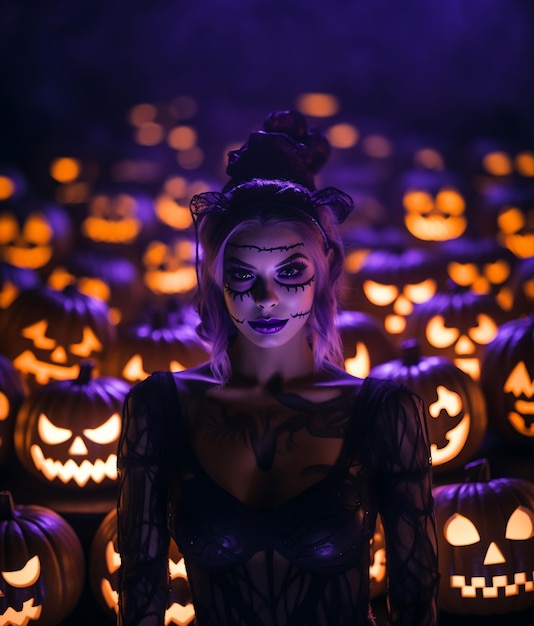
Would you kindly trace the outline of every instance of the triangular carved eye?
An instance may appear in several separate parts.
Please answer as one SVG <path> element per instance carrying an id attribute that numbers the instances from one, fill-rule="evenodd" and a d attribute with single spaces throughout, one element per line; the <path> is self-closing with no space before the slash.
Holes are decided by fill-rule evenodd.
<path id="1" fill-rule="evenodd" d="M 473 522 L 466 517 L 457 513 L 448 519 L 444 526 L 444 533 L 445 537 L 450 544 L 454 546 L 463 546 L 475 544 L 480 541 L 480 536 Z"/>
<path id="2" fill-rule="evenodd" d="M 522 506 L 518 506 L 513 512 L 508 521 L 506 528 L 505 537 L 512 540 L 527 540 L 534 537 L 534 512 Z"/>
<path id="3" fill-rule="evenodd" d="M 530 376 L 524 361 L 519 361 L 510 373 L 506 381 L 505 381 L 503 389 L 505 393 L 511 393 L 516 397 L 518 397 L 523 394 L 530 398 L 534 393 L 534 382 Z"/>
<path id="4" fill-rule="evenodd" d="M 41 571 L 40 560 L 37 554 L 34 557 L 30 558 L 24 566 L 24 567 L 19 570 L 11 571 L 3 571 L 2 576 L 6 581 L 9 584 L 14 587 L 20 588 L 27 587 L 35 583 L 39 578 Z"/>

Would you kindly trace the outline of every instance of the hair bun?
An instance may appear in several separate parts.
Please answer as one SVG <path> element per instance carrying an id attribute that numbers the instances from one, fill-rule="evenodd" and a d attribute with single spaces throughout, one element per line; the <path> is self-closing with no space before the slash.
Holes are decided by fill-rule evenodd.
<path id="1" fill-rule="evenodd" d="M 263 122 L 263 129 L 250 133 L 248 140 L 240 149 L 229 151 L 228 156 L 227 174 L 232 178 L 224 187 L 226 191 L 242 183 L 256 178 L 289 180 L 304 186 L 311 190 L 316 190 L 314 177 L 330 157 L 330 144 L 324 135 L 316 128 L 308 128 L 306 120 L 303 115 L 296 111 L 287 110 L 270 113 Z"/>

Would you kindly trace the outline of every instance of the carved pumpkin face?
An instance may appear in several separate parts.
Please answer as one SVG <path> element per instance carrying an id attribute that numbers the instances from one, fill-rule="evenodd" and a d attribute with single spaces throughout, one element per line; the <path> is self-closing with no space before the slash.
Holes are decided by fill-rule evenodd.
<path id="1" fill-rule="evenodd" d="M 81 232 L 85 239 L 96 243 L 109 245 L 113 247 L 130 245 L 139 241 L 145 235 L 149 235 L 156 223 L 153 201 L 147 196 L 132 192 L 126 189 L 113 188 L 113 189 L 97 192 L 90 200 L 87 207 L 87 215 L 81 225 Z"/>
<path id="2" fill-rule="evenodd" d="M 117 462 L 116 449 L 120 432 L 122 403 L 130 387 L 124 381 L 109 377 L 92 378 L 93 364 L 84 362 L 77 379 L 68 381 L 57 381 L 43 386 L 28 397 L 20 409 L 15 426 L 15 448 L 18 458 L 28 471 L 42 480 L 61 487 L 79 488 L 108 486 L 117 480 Z"/>
<path id="3" fill-rule="evenodd" d="M 10 458 L 13 447 L 13 436 L 15 424 L 15 419 L 24 398 L 28 395 L 28 391 L 20 374 L 13 366 L 10 360 L 0 354 L 0 465 L 6 463 Z"/>
<path id="4" fill-rule="evenodd" d="M 68 214 L 62 207 L 54 205 L 46 205 L 40 206 L 26 201 L 11 209 L 4 208 L 0 213 L 0 256 L 2 260 L 14 266 L 36 270 L 44 274 L 59 260 L 65 257 L 71 247 L 73 236 L 73 228 Z"/>
<path id="5" fill-rule="evenodd" d="M 90 358 L 100 361 L 115 338 L 115 329 L 109 319 L 109 309 L 102 301 L 86 296 L 71 285 L 60 292 L 46 287 L 23 291 L 5 312 L 1 319 L 1 332 L 4 353 L 11 358 L 15 367 L 21 372 L 32 389 L 54 380 L 66 380 L 77 377 L 80 361 Z"/>
<path id="6" fill-rule="evenodd" d="M 203 344 L 195 330 L 193 325 L 175 322 L 172 315 L 161 309 L 154 309 L 149 320 L 132 324 L 119 330 L 118 337 L 113 350 L 103 367 L 105 372 L 111 375 L 116 376 L 130 383 L 134 383 L 144 379 L 153 372 L 159 370 L 181 371 L 187 368 L 196 366 L 208 360 L 209 354 L 207 347 Z"/>
<path id="7" fill-rule="evenodd" d="M 502 308 L 507 311 L 511 311 L 513 304 L 513 297 L 509 282 L 516 259 L 510 252 L 496 243 L 494 239 L 488 238 L 475 238 L 462 237 L 452 241 L 446 242 L 439 248 L 446 264 L 448 276 L 454 284 L 471 290 L 475 293 L 484 294 L 494 294 Z"/>
<path id="8" fill-rule="evenodd" d="M 345 370 L 353 376 L 364 378 L 369 374 L 371 367 L 394 358 L 396 351 L 389 337 L 376 319 L 369 315 L 354 311 L 341 311 L 337 317 L 337 324 L 342 340 Z"/>
<path id="9" fill-rule="evenodd" d="M 464 233 L 467 227 L 466 202 L 457 182 L 451 174 L 437 171 L 419 170 L 407 174 L 402 181 L 403 190 L 402 195 L 402 203 L 404 211 L 404 225 L 408 232 L 418 240 L 428 242 L 440 242 L 458 238 Z"/>
<path id="10" fill-rule="evenodd" d="M 84 556 L 82 547 L 76 533 L 65 520 L 52 510 L 41 506 L 14 506 L 10 492 L 0 492 L 0 544 L 2 548 L 0 555 L 0 624 L 26 625 L 34 622 L 40 624 L 57 624 L 72 612 L 82 594 L 84 579 Z"/>
<path id="11" fill-rule="evenodd" d="M 455 365 L 478 381 L 480 374 L 480 362 L 485 346 L 493 340 L 500 325 L 507 320 L 507 314 L 498 304 L 494 296 L 475 294 L 469 291 L 458 291 L 456 292 L 438 292 L 429 301 L 415 307 L 407 322 L 406 336 L 415 338 L 421 346 L 422 353 L 429 356 L 443 356 L 452 360 Z"/>
<path id="12" fill-rule="evenodd" d="M 511 320 L 500 327 L 494 340 L 486 348 L 482 362 L 481 383 L 488 402 L 488 415 L 491 428 L 503 439 L 513 444 L 534 447 L 534 313 L 528 317 Z"/>
<path id="13" fill-rule="evenodd" d="M 517 478 L 504 478 L 490 479 L 487 461 L 482 459 L 465 466 L 468 473 L 465 483 L 441 485 L 434 489 L 434 507 L 438 532 L 439 569 L 441 573 L 440 590 L 440 604 L 443 609 L 454 613 L 487 615 L 507 613 L 534 606 L 534 484 Z"/>
<path id="14" fill-rule="evenodd" d="M 375 366 L 371 371 L 371 376 L 386 379 L 391 379 L 403 384 L 422 397 L 425 407 L 433 468 L 435 472 L 461 467 L 472 458 L 482 443 L 486 430 L 487 420 L 485 402 L 479 383 L 454 365 L 451 360 L 441 357 L 422 357 L 417 341 L 407 340 L 402 344 L 402 358 Z"/>
<path id="15" fill-rule="evenodd" d="M 401 251 L 379 250 L 370 253 L 361 269 L 355 278 L 352 303 L 350 307 L 372 315 L 382 321 L 384 330 L 396 341 L 406 329 L 406 319 L 412 312 L 415 304 L 426 302 L 436 293 L 438 286 L 442 281 L 440 274 L 442 270 L 435 257 L 422 250 L 409 249 Z M 360 292 L 355 291 L 357 283 L 360 287 Z"/>
<path id="16" fill-rule="evenodd" d="M 101 608 L 114 620 L 118 612 L 117 574 L 121 561 L 117 543 L 117 527 L 116 510 L 112 510 L 103 519 L 96 532 L 91 545 L 89 568 L 91 589 Z M 169 551 L 170 592 L 169 605 L 165 614 L 165 625 L 176 624 L 180 626 L 186 626 L 193 622 L 195 616 L 183 558 L 174 541 L 171 541 Z"/>
<path id="17" fill-rule="evenodd" d="M 149 242 L 142 255 L 143 271 L 143 277 L 145 285 L 155 301 L 178 297 L 185 299 L 190 298 L 196 289 L 197 284 L 196 267 L 196 250 L 194 238 L 191 234 L 176 232 L 168 233 L 160 233 L 159 237 Z"/>
<path id="18" fill-rule="evenodd" d="M 529 186 L 515 187 L 503 185 L 493 186 L 485 193 L 481 202 L 482 206 L 483 220 L 491 235 L 495 237 L 499 245 L 507 249 L 518 258 L 528 258 L 534 255 L 534 178 Z"/>

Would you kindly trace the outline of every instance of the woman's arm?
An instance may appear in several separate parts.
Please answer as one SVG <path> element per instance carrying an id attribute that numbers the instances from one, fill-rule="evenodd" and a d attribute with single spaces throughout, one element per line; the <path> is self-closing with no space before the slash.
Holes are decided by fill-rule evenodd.
<path id="1" fill-rule="evenodd" d="M 437 595 L 439 580 L 437 553 L 437 539 L 433 510 L 431 462 L 425 415 L 421 399 L 404 388 L 397 387 L 388 394 L 381 406 L 375 432 L 380 434 L 374 439 L 377 444 L 373 452 L 377 481 L 378 503 L 385 530 L 388 577 L 388 612 L 392 626 L 436 626 L 438 618 Z"/>
<path id="2" fill-rule="evenodd" d="M 169 537 L 167 526 L 167 492 L 163 450 L 165 437 L 162 421 L 159 416 L 150 412 L 148 400 L 151 394 L 157 407 L 157 390 L 153 389 L 154 385 L 148 379 L 135 387 L 126 398 L 123 410 L 123 424 L 118 453 L 119 491 L 117 511 L 118 515 L 118 540 L 121 563 L 119 571 L 119 603 L 118 626 L 163 626 L 169 586 L 168 561 Z"/>

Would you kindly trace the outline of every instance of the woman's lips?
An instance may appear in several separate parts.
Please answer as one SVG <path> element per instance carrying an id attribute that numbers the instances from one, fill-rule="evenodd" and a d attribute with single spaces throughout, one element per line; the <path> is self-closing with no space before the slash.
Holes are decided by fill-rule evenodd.
<path id="1" fill-rule="evenodd" d="M 283 319 L 272 318 L 268 319 L 263 319 L 251 321 L 248 322 L 252 329 L 262 334 L 269 334 L 276 333 L 283 329 L 287 323 L 289 319 Z"/>

